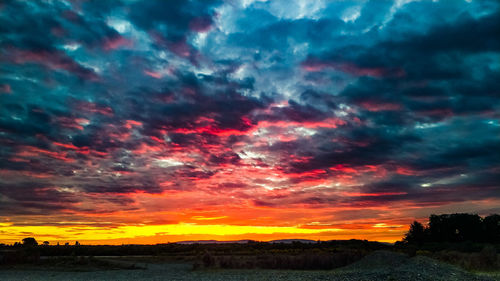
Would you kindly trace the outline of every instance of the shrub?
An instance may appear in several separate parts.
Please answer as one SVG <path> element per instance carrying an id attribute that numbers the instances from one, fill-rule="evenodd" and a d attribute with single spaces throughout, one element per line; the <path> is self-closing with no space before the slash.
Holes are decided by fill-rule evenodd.
<path id="1" fill-rule="evenodd" d="M 433 257 L 443 261 L 457 265 L 468 270 L 483 270 L 500 269 L 500 265 L 498 263 L 498 256 L 494 247 L 490 245 L 484 247 L 480 253 L 466 253 L 462 252 L 445 250 L 434 254 Z"/>
<path id="2" fill-rule="evenodd" d="M 491 245 L 486 245 L 482 250 L 479 255 L 479 259 L 482 266 L 482 267 L 489 268 L 494 267 L 497 261 L 497 254 L 496 249 L 495 247 Z"/>
<path id="3" fill-rule="evenodd" d="M 215 261 L 216 261 L 214 257 L 207 251 L 203 256 L 202 259 L 203 266 L 207 268 L 214 267 L 215 265 Z"/>

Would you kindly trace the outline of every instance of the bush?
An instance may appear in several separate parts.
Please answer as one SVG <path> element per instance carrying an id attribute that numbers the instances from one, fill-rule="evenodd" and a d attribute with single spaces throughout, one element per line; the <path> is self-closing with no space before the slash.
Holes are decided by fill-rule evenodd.
<path id="1" fill-rule="evenodd" d="M 494 267 L 497 261 L 497 255 L 496 248 L 491 245 L 486 245 L 488 246 L 485 246 L 481 252 L 480 251 L 479 258 L 480 262 L 483 267 L 490 268 Z"/>
<path id="2" fill-rule="evenodd" d="M 214 267 L 216 263 L 215 264 L 215 259 L 208 251 L 203 255 L 202 260 L 203 266 L 207 268 Z"/>
<path id="3" fill-rule="evenodd" d="M 466 253 L 462 252 L 445 250 L 434 254 L 433 257 L 443 261 L 457 265 L 468 270 L 487 270 L 500 269 L 500 265 L 498 262 L 498 256 L 495 247 L 488 245 L 483 248 L 482 252 L 476 253 Z"/>

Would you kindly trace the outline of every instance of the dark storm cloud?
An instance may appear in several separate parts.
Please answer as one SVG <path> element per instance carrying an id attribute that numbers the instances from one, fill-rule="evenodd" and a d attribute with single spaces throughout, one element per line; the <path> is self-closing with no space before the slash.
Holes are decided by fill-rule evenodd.
<path id="1" fill-rule="evenodd" d="M 226 164 L 224 163 L 238 164 L 241 158 L 240 159 L 239 155 L 233 152 L 227 152 L 220 155 L 216 155 L 212 154 L 209 159 L 210 162 L 217 165 Z"/>
<path id="2" fill-rule="evenodd" d="M 309 89 L 303 92 L 302 92 L 299 99 L 307 104 L 314 106 L 317 108 L 321 108 L 322 105 L 327 107 L 329 109 L 337 109 L 339 100 L 334 96 L 327 93 L 323 93 L 314 91 L 314 90 Z"/>
<path id="3" fill-rule="evenodd" d="M 2 202 L 0 209 L 2 210 L 2 214 L 11 215 L 36 214 L 41 212 L 48 213 L 59 212 L 63 210 L 72 208 L 72 204 L 79 202 L 78 198 L 74 197 L 72 193 L 58 190 L 51 184 L 46 181 L 30 181 L 32 182 L 9 183 L 2 182 L 0 185 L 0 198 Z"/>
<path id="4" fill-rule="evenodd" d="M 98 76 L 93 70 L 77 62 L 74 57 L 69 56 L 61 47 L 67 44 L 84 44 L 94 50 L 102 48 L 106 49 L 106 44 L 122 38 L 118 32 L 107 25 L 103 19 L 89 12 L 84 17 L 72 10 L 71 5 L 63 2 L 55 2 L 51 4 L 39 2 L 10 1 L 2 10 L 0 21 L 2 39 L 0 43 L 2 50 L 0 54 L 2 60 L 15 64 L 33 63 L 45 67 L 48 71 L 57 70 L 66 71 L 86 80 L 97 80 Z"/>
<path id="5" fill-rule="evenodd" d="M 120 193 L 130 193 L 142 191 L 150 193 L 157 193 L 161 192 L 161 190 L 153 179 L 143 178 L 139 180 L 138 178 L 134 178 L 132 182 L 130 179 L 125 178 L 121 179 L 107 178 L 103 178 L 91 183 L 82 183 L 81 187 L 85 192 L 101 194 L 99 193 L 113 193 L 111 194 Z"/>
<path id="6" fill-rule="evenodd" d="M 301 172 L 311 170 L 328 168 L 340 164 L 345 164 L 355 166 L 384 164 L 393 161 L 393 154 L 408 143 L 413 143 L 421 141 L 419 137 L 411 134 L 389 133 L 383 131 L 365 127 L 350 130 L 345 127 L 346 135 L 338 135 L 326 131 L 324 135 L 315 136 L 313 143 L 317 144 L 312 148 L 309 143 L 302 144 L 309 149 L 299 148 L 299 152 L 305 156 L 313 156 L 308 162 L 290 163 L 290 169 L 294 172 Z M 336 138 L 334 142 L 322 141 L 326 138 Z"/>
<path id="7" fill-rule="evenodd" d="M 426 186 L 422 178 L 411 176 L 399 176 L 387 181 L 383 181 L 361 187 L 366 193 L 397 193 L 403 192 L 403 194 L 388 196 L 384 196 L 369 198 L 362 198 L 362 200 L 382 203 L 392 201 L 406 201 L 415 203 L 416 205 L 435 204 L 437 205 L 442 204 L 472 200 L 479 200 L 482 198 L 498 198 L 498 194 L 499 188 L 497 183 L 499 178 L 496 171 L 488 171 L 475 174 L 462 175 L 460 179 L 456 179 L 447 183 L 437 183 Z"/>
<path id="8" fill-rule="evenodd" d="M 212 27 L 214 19 L 216 15 L 213 9 L 222 3 L 221 1 L 167 1 L 156 0 L 137 2 L 130 6 L 129 20 L 139 28 L 148 33 L 155 43 L 158 48 L 163 49 L 165 48 L 174 54 L 180 57 L 188 58 L 191 63 L 198 65 L 200 58 L 200 54 L 187 40 L 190 33 L 205 32 L 209 31 Z"/>
<path id="9" fill-rule="evenodd" d="M 258 121 L 267 121 L 271 122 L 282 121 L 305 122 L 310 122 L 322 120 L 332 115 L 321 111 L 310 105 L 302 105 L 292 100 L 288 100 L 288 106 L 284 107 L 270 107 L 271 114 L 266 114 L 260 115 L 256 117 Z"/>
<path id="10" fill-rule="evenodd" d="M 245 132 L 252 127 L 250 120 L 244 118 L 252 111 L 266 106 L 266 100 L 245 96 L 237 91 L 246 87 L 235 82 L 218 83 L 217 87 L 223 87 L 222 91 L 214 89 L 212 82 L 204 82 L 194 75 L 181 75 L 178 81 L 171 83 L 160 91 L 153 91 L 144 89 L 138 93 L 133 92 L 124 98 L 123 105 L 128 111 L 121 113 L 127 117 L 144 123 L 143 134 L 158 137 L 158 130 L 165 129 L 172 131 L 169 135 L 173 141 L 179 144 L 195 141 L 199 135 L 182 135 L 178 133 L 190 132 L 198 134 L 217 135 L 229 130 Z M 136 94 L 149 95 L 153 98 L 147 101 Z M 206 121 L 199 120 L 206 117 Z"/>
<path id="11" fill-rule="evenodd" d="M 156 0 L 152 1 L 138 2 L 130 7 L 130 20 L 139 27 L 147 31 L 151 31 L 156 30 L 160 32 L 169 40 L 177 41 L 184 38 L 189 30 L 203 30 L 209 27 L 212 23 L 212 18 L 213 14 L 212 7 L 222 2 L 218 1 L 167 1 Z"/>
<path id="12" fill-rule="evenodd" d="M 423 34 L 418 34 L 377 42 L 371 46 L 353 45 L 313 57 L 320 65 L 349 63 L 361 69 L 369 69 L 387 71 L 399 69 L 404 71 L 404 81 L 426 79 L 434 80 L 438 79 L 455 79 L 469 77 L 469 66 L 463 61 L 464 56 L 485 52 L 498 52 L 500 47 L 500 41 L 495 34 L 499 33 L 500 19 L 499 13 L 495 12 L 477 19 L 465 13 L 459 16 L 452 24 L 438 24 Z"/>
<path id="13" fill-rule="evenodd" d="M 498 58 L 500 41 L 494 34 L 498 33 L 500 24 L 498 12 L 479 18 L 473 18 L 466 14 L 457 18 L 455 22 L 448 24 L 438 24 L 425 33 L 407 36 L 401 40 L 383 41 L 372 46 L 340 49 L 332 55 L 316 60 L 323 65 L 345 63 L 351 63 L 362 69 L 402 69 L 404 73 L 403 77 L 362 77 L 342 91 L 339 96 L 349 104 L 355 105 L 361 110 L 360 117 L 362 121 L 373 123 L 377 138 L 368 140 L 369 144 L 332 153 L 322 150 L 308 163 L 293 164 L 295 168 L 304 169 L 322 168 L 326 166 L 318 163 L 336 163 L 359 164 L 407 163 L 416 170 L 426 169 L 432 178 L 446 177 L 448 172 L 442 169 L 449 168 L 454 173 L 464 173 L 485 168 L 480 163 L 498 166 L 494 151 L 497 149 L 498 138 L 484 143 L 477 139 L 468 145 L 471 140 L 459 141 L 459 135 L 448 139 L 453 148 L 443 146 L 437 151 L 424 149 L 432 144 L 439 145 L 430 134 L 425 134 L 425 129 L 415 130 L 420 124 L 440 122 L 453 118 L 481 114 L 495 118 L 500 103 L 498 92 L 498 69 L 494 70 L 483 65 L 475 65 L 472 58 L 481 54 L 491 54 L 491 59 Z M 413 145 L 405 147 L 406 138 L 400 139 L 394 137 L 394 131 L 413 131 L 416 137 L 425 143 L 411 160 L 397 156 L 404 155 L 413 147 L 418 150 L 419 146 Z M 482 139 L 497 129 L 492 126 L 480 126 L 484 129 L 476 135 Z M 346 137 L 354 143 L 358 141 L 366 143 L 361 134 L 351 134 Z M 451 130 L 460 130 L 460 124 L 455 122 L 441 124 Z M 472 135 L 464 131 L 461 136 L 469 139 Z M 404 180 L 394 189 L 404 189 Z M 473 72 L 480 72 L 479 78 Z M 486 153 L 493 153 L 491 158 Z"/>

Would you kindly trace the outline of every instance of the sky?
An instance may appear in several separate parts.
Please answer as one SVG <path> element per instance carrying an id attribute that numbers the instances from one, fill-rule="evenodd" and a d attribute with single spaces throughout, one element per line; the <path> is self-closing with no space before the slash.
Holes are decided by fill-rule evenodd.
<path id="1" fill-rule="evenodd" d="M 166 1 L 83 1 L 1 1 L 0 5 L 0 243 L 12 243 L 30 236 L 53 243 L 78 240 L 83 244 L 162 243 L 186 240 L 227 240 L 250 239 L 264 241 L 289 238 L 322 240 L 355 238 L 390 242 L 400 240 L 414 219 L 424 222 L 430 214 L 468 212 L 483 215 L 500 212 L 500 5 L 496 0 L 468 1 L 323 1 L 288 0 Z"/>

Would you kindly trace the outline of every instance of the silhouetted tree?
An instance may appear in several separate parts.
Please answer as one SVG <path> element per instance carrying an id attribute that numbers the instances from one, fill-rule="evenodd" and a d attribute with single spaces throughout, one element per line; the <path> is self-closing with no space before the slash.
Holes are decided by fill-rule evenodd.
<path id="1" fill-rule="evenodd" d="M 485 217 L 483 221 L 484 241 L 489 242 L 500 242 L 500 215 L 496 214 L 495 214 Z"/>
<path id="2" fill-rule="evenodd" d="M 49 242 L 48 241 L 44 241 L 43 244 L 44 246 L 48 246 L 49 244 Z"/>
<path id="3" fill-rule="evenodd" d="M 500 243 L 500 215 L 496 214 L 483 218 L 476 214 L 458 213 L 454 214 L 448 214 L 436 215 L 432 214 L 429 218 L 428 228 L 426 228 L 421 224 L 415 221 L 410 227 L 409 231 L 403 240 L 403 242 L 415 244 L 419 244 L 425 241 L 430 242 L 463 242 L 467 241 L 474 242 L 479 242 Z"/>
<path id="4" fill-rule="evenodd" d="M 429 232 L 431 241 L 442 242 L 447 241 L 452 242 L 475 241 L 481 241 L 482 224 L 482 220 L 480 216 L 471 214 L 454 214 L 432 215 L 429 218 Z"/>
<path id="5" fill-rule="evenodd" d="M 426 239 L 426 230 L 422 224 L 417 221 L 414 221 L 411 225 L 409 230 L 404 239 L 406 242 L 414 244 L 419 244 L 423 243 Z"/>
<path id="6" fill-rule="evenodd" d="M 38 244 L 34 237 L 27 237 L 29 238 L 25 238 L 21 241 L 23 242 L 23 246 L 37 246 Z"/>
<path id="7" fill-rule="evenodd" d="M 463 241 L 481 241 L 483 232 L 482 229 L 482 225 L 483 219 L 479 215 L 475 214 L 452 214 L 451 217 L 456 234 L 455 239 L 460 242 Z"/>

